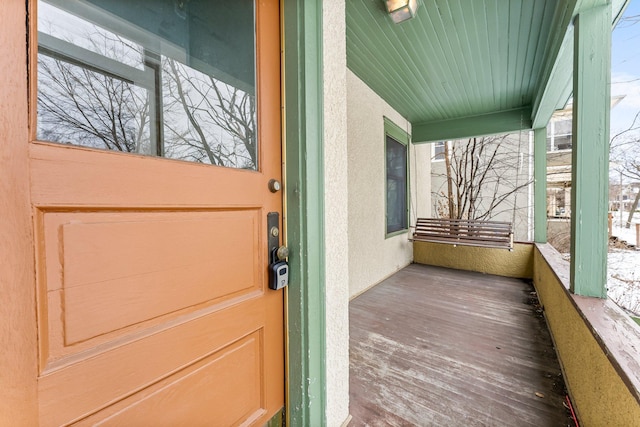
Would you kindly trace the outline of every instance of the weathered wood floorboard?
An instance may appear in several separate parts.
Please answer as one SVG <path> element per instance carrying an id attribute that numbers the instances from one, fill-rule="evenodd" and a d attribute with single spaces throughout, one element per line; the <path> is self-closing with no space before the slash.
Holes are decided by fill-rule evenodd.
<path id="1" fill-rule="evenodd" d="M 566 426 L 572 424 L 563 405 L 564 387 L 558 363 L 546 325 L 531 303 L 532 286 L 520 280 L 413 264 L 350 302 L 350 411 L 353 419 L 349 426 Z"/>

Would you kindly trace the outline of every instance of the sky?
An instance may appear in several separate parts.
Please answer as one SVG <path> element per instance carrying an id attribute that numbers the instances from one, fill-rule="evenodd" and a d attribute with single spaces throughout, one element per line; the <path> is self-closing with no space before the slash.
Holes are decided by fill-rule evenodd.
<path id="1" fill-rule="evenodd" d="M 635 116 L 640 110 L 640 0 L 631 0 L 622 18 L 612 33 L 612 57 L 611 96 L 625 95 L 624 99 L 611 111 L 611 137 L 622 131 L 629 128 Z M 635 16 L 635 19 L 628 19 Z"/>

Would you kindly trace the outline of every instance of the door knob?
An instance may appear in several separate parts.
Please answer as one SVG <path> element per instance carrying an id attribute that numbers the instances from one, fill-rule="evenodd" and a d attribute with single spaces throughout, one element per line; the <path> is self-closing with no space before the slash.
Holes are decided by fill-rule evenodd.
<path id="1" fill-rule="evenodd" d="M 277 249 L 276 254 L 278 260 L 283 261 L 287 259 L 289 255 L 289 251 L 287 247 L 285 246 L 281 246 Z"/>
<path id="2" fill-rule="evenodd" d="M 269 190 L 273 193 L 275 193 L 281 190 L 282 187 L 280 182 L 279 181 L 275 179 L 271 179 L 268 184 L 268 186 Z"/>

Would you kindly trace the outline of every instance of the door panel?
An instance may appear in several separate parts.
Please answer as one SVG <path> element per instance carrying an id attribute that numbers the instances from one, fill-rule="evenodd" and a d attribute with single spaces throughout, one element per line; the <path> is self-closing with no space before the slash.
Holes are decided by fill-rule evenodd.
<path id="1" fill-rule="evenodd" d="M 160 327 L 150 328 L 117 340 L 110 340 L 111 349 L 103 352 L 89 351 L 74 355 L 41 375 L 39 381 L 41 425 L 60 425 L 84 417 L 125 399 L 129 402 L 137 400 L 136 396 L 155 384 L 161 382 L 174 375 L 182 376 L 204 359 L 215 359 L 217 355 L 228 353 L 242 338 L 254 334 L 264 335 L 268 333 L 263 327 L 265 311 L 258 300 L 254 298 L 241 305 L 236 305 L 224 310 L 203 310 L 196 316 L 185 316 Z M 242 400 L 245 393 L 251 394 L 256 381 L 267 386 L 263 372 L 253 370 L 261 376 L 242 382 L 245 373 L 230 382 L 214 377 L 202 379 L 217 385 L 209 391 L 215 394 L 225 390 L 230 394 L 230 398 Z M 198 394 L 194 392 L 183 398 L 195 401 L 209 401 L 209 412 L 222 416 L 227 410 L 221 403 L 211 402 L 209 394 Z M 254 350 L 262 362 L 267 357 L 264 345 L 255 344 Z M 252 367 L 237 361 L 234 371 L 241 372 Z M 267 398 L 273 400 L 274 396 L 263 396 L 260 401 L 262 410 L 267 411 Z M 225 329 L 222 325 L 234 325 Z M 265 340 L 273 337 L 265 336 Z"/>
<path id="2" fill-rule="evenodd" d="M 212 425 L 231 426 L 246 421 L 251 422 L 263 415 L 262 403 L 264 399 L 263 386 L 257 379 L 263 377 L 261 370 L 262 334 L 255 332 L 215 354 L 164 380 L 129 399 L 112 406 L 102 414 L 104 418 L 99 421 L 90 417 L 78 425 L 118 426 L 136 424 L 159 426 L 174 426 L 178 425 L 199 426 L 208 426 Z M 218 382 L 234 384 L 236 389 L 217 387 Z M 219 405 L 226 407 L 225 413 L 217 413 L 211 410 Z M 206 399 L 195 399 L 188 396 L 206 396 Z"/>
<path id="3" fill-rule="evenodd" d="M 55 358 L 66 353 L 64 349 L 123 329 L 150 323 L 194 309 L 215 304 L 230 304 L 249 293 L 262 291 L 264 257 L 259 255 L 260 211 L 255 209 L 205 212 L 47 212 L 42 214 L 43 228 L 43 257 L 45 261 L 49 327 L 49 341 L 56 350 L 48 357 Z M 227 283 L 224 287 L 216 283 Z"/>
<path id="4" fill-rule="evenodd" d="M 268 192 L 269 179 L 281 179 L 279 1 L 256 1 L 257 139 L 260 143 L 254 170 L 222 167 L 33 140 L 29 149 L 32 214 L 34 219 L 34 251 L 36 255 L 39 371 L 38 398 L 40 425 L 262 425 L 284 405 L 284 357 L 283 292 L 268 290 L 266 213 L 282 211 L 282 194 Z"/>

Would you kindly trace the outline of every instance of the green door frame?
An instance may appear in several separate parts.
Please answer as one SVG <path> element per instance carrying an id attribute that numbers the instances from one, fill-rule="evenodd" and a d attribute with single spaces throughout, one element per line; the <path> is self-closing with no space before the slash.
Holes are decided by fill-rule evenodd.
<path id="1" fill-rule="evenodd" d="M 322 0 L 281 0 L 283 21 L 284 57 L 284 119 L 285 151 L 287 243 L 289 247 L 290 282 L 287 301 L 288 317 L 288 390 L 287 425 L 304 426 L 326 426 L 325 319 L 324 173 L 322 54 Z"/>

